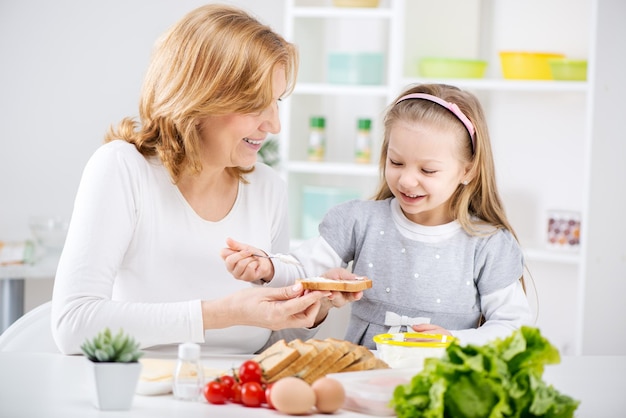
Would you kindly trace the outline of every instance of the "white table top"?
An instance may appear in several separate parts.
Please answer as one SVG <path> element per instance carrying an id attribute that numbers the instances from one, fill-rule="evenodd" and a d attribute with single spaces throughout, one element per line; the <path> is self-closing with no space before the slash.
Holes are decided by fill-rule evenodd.
<path id="1" fill-rule="evenodd" d="M 187 418 L 202 417 L 276 417 L 285 416 L 267 408 L 247 408 L 240 405 L 210 405 L 204 401 L 192 402 L 177 401 L 171 395 L 153 396 L 135 396 L 132 408 L 128 411 L 99 411 L 92 404 L 93 381 L 88 373 L 87 360 L 79 356 L 64 356 L 59 354 L 0 352 L 0 416 L 9 418 L 34 417 L 40 418 L 51 417 L 81 418 L 98 417 L 118 418 L 127 417 L 144 418 L 163 417 L 183 417 Z M 582 401 L 575 416 L 581 418 L 612 418 L 624 417 L 626 412 L 626 356 L 573 356 L 563 358 L 561 364 L 547 367 L 543 378 L 554 385 L 559 391 Z M 204 358 L 204 362 L 207 366 L 219 368 L 228 366 L 228 358 Z M 333 417 L 350 418 L 368 416 L 340 409 Z"/>
<path id="2" fill-rule="evenodd" d="M 0 266 L 0 280 L 5 279 L 44 279 L 49 280 L 55 277 L 57 265 L 60 257 L 56 255 L 51 256 L 46 256 L 39 259 L 33 264 L 21 264 Z"/>

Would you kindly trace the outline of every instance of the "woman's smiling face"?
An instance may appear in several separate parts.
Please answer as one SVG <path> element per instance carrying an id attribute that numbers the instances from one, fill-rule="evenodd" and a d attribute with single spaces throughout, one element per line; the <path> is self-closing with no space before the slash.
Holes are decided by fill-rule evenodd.
<path id="1" fill-rule="evenodd" d="M 411 221 L 428 226 L 441 225 L 452 221 L 448 209 L 448 201 L 457 188 L 466 178 L 469 165 L 461 160 L 458 148 L 459 140 L 457 132 L 427 123 L 409 123 L 399 119 L 391 129 L 385 169 L 385 179 L 391 191 L 398 201 L 405 215 Z"/>
<path id="2" fill-rule="evenodd" d="M 245 114 L 233 114 L 209 116 L 202 118 L 200 122 L 200 130 L 203 147 L 203 160 L 207 165 L 217 167 L 247 167 L 253 165 L 257 159 L 257 154 L 263 143 L 267 138 L 268 134 L 277 134 L 280 130 L 280 125 L 278 103 L 286 88 L 286 75 L 283 67 L 277 66 L 274 71 L 272 80 L 273 92 L 275 100 L 269 107 L 257 113 Z"/>

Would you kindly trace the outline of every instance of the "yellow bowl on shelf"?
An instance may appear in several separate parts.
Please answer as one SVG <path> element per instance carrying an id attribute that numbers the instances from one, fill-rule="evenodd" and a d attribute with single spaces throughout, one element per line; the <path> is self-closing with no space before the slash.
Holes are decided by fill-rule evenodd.
<path id="1" fill-rule="evenodd" d="M 499 53 L 502 68 L 503 78 L 508 79 L 547 80 L 553 79 L 549 61 L 551 59 L 560 58 L 564 58 L 564 54 L 556 53 L 535 52 L 515 51 L 502 51 Z"/>
<path id="2" fill-rule="evenodd" d="M 337 7 L 367 7 L 374 8 L 379 6 L 379 0 L 333 0 L 333 5 Z"/>
<path id="3" fill-rule="evenodd" d="M 440 58 L 429 57 L 423 58 L 419 61 L 419 72 L 420 76 L 427 77 L 454 78 L 483 78 L 487 67 L 487 61 L 469 59 L 453 58 Z"/>
<path id="4" fill-rule="evenodd" d="M 552 76 L 554 80 L 583 81 L 587 80 L 587 60 L 578 60 L 562 58 L 554 58 L 549 60 L 550 67 Z"/>

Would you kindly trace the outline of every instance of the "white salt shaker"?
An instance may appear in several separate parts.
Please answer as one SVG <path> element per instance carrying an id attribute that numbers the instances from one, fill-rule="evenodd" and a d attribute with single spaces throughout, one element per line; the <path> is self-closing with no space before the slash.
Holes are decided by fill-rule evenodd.
<path id="1" fill-rule="evenodd" d="M 179 345 L 178 350 L 178 361 L 175 369 L 173 383 L 173 394 L 176 399 L 188 401 L 193 401 L 197 400 L 202 392 L 204 382 L 202 366 L 200 362 L 200 346 L 195 343 L 184 343 Z"/>

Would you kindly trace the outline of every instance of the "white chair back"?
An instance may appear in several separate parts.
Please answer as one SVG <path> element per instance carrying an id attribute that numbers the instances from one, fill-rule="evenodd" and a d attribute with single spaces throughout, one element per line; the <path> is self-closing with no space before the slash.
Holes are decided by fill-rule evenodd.
<path id="1" fill-rule="evenodd" d="M 49 301 L 41 305 L 26 313 L 9 326 L 0 336 L 0 351 L 40 352 L 49 353 L 60 353 L 52 336 L 51 325 L 51 302 Z"/>

